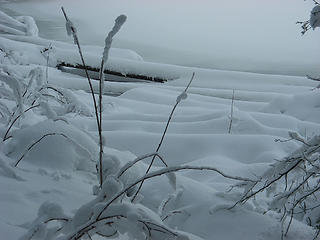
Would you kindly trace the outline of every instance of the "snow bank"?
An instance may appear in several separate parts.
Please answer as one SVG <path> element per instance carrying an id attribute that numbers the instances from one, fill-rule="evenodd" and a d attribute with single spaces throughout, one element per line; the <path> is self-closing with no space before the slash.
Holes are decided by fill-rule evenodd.
<path id="1" fill-rule="evenodd" d="M 97 145 L 90 137 L 74 127 L 62 121 L 55 121 L 49 120 L 38 123 L 34 126 L 26 127 L 18 131 L 13 131 L 12 135 L 13 139 L 5 146 L 5 151 L 11 158 L 18 159 L 25 154 L 24 158 L 21 162 L 22 166 L 24 162 L 31 163 L 38 167 L 44 167 L 69 171 L 77 169 L 95 172 L 95 162 L 97 151 Z M 28 150 L 29 146 L 38 141 L 42 137 L 51 133 L 54 134 L 45 138 L 37 144 L 32 149 Z"/>
<path id="2" fill-rule="evenodd" d="M 39 32 L 38 28 L 33 18 L 29 16 L 20 16 L 16 18 L 14 18 L 8 15 L 1 11 L 0 12 L 0 24 L 0 33 L 6 33 L 14 35 L 38 36 L 38 32 Z"/>
<path id="3" fill-rule="evenodd" d="M 280 96 L 272 100 L 264 109 L 265 112 L 285 114 L 291 116 L 295 117 L 301 120 L 306 121 L 317 123 L 320 116 L 320 97 L 319 93 L 316 89 L 315 91 L 310 91 L 310 92 L 287 97 L 283 96 Z"/>

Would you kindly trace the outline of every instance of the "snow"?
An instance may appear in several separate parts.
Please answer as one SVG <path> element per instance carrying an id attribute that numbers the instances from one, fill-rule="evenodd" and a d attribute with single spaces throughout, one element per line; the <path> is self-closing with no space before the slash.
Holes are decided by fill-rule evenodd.
<path id="1" fill-rule="evenodd" d="M 320 26 L 320 6 L 318 5 L 317 5 L 312 9 L 310 17 L 310 24 L 313 29 L 314 29 Z"/>
<path id="2" fill-rule="evenodd" d="M 298 153 L 305 139 L 313 139 L 316 144 L 320 133 L 320 100 L 319 89 L 314 89 L 318 83 L 304 77 L 274 75 L 184 67 L 145 61 L 135 51 L 111 48 L 107 69 L 125 73 L 144 74 L 154 77 L 164 77 L 170 80 L 162 84 L 149 82 L 105 82 L 102 126 L 105 145 L 103 159 L 104 184 L 99 189 L 97 176 L 98 134 L 87 79 L 81 76 L 59 71 L 55 66 L 60 62 L 81 63 L 76 49 L 72 44 L 38 38 L 36 28 L 31 17 L 12 18 L 0 12 L 1 25 L 21 31 L 28 26 L 23 36 L 14 31 L 0 36 L 0 75 L 0 190 L 0 234 L 7 239 L 26 239 L 32 235 L 34 239 L 51 239 L 59 227 L 63 227 L 62 236 L 69 237 L 99 217 L 111 217 L 114 223 L 107 227 L 97 223 L 96 228 L 106 234 L 120 233 L 114 239 L 143 239 L 148 236 L 147 225 L 166 232 L 152 231 L 154 239 L 205 239 L 273 240 L 281 238 L 281 216 L 275 211 L 263 212 L 269 199 L 266 194 L 259 195 L 255 201 L 249 201 L 230 210 L 227 209 L 240 199 L 242 192 L 236 189 L 228 191 L 238 180 L 249 181 L 265 175 L 271 164 Z M 312 239 L 315 232 L 304 220 L 294 218 L 286 240 Z M 93 67 L 99 67 L 103 48 L 83 45 L 85 61 Z M 160 151 L 155 153 L 173 106 L 178 103 Z M 22 115 L 9 131 L 9 139 L 1 141 L 12 119 L 11 112 Z M 151 178 L 145 181 L 135 202 L 131 203 L 130 198 L 137 190 L 137 183 L 146 178 Z M 145 175 L 151 159 L 156 154 L 164 160 L 156 160 L 149 173 Z M 234 100 L 232 131 L 228 133 L 233 92 Z M 52 48 L 47 67 L 47 55 L 41 52 L 51 44 Z M 45 224 L 51 218 L 64 218 L 68 221 Z M 98 93 L 98 81 L 93 81 L 94 92 Z M 48 84 L 45 80 L 44 71 L 48 66 Z M 194 71 L 195 75 L 190 87 L 186 88 Z M 25 109 L 40 104 L 26 113 Z M 291 138 L 299 141 L 286 141 Z M 42 95 L 41 87 L 46 89 Z"/>
<path id="3" fill-rule="evenodd" d="M 108 60 L 109 54 L 109 50 L 110 50 L 113 38 L 117 33 L 125 22 L 127 18 L 125 15 L 121 15 L 116 18 L 114 27 L 112 29 L 108 34 L 108 35 L 105 40 L 105 46 L 103 54 L 103 59 L 106 63 Z"/>

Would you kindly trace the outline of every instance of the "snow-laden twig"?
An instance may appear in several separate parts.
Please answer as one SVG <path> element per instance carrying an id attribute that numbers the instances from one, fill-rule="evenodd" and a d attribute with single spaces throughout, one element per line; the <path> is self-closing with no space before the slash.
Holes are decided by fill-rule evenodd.
<path id="1" fill-rule="evenodd" d="M 163 221 L 172 216 L 176 214 L 177 213 L 186 213 L 186 211 L 179 209 L 181 210 L 176 209 L 172 211 L 171 211 L 164 216 L 164 213 L 165 209 L 169 203 L 177 200 L 182 194 L 184 190 L 183 188 L 179 188 L 173 193 L 168 195 L 168 197 L 161 202 L 158 208 L 158 214 L 161 218 Z"/>
<path id="2" fill-rule="evenodd" d="M 309 79 L 315 81 L 320 81 L 320 77 L 316 78 L 318 77 L 313 77 L 309 75 L 306 75 L 307 79 Z"/>
<path id="3" fill-rule="evenodd" d="M 108 34 L 105 40 L 105 46 L 102 58 L 100 70 L 99 92 L 99 121 L 100 125 L 98 125 L 99 141 L 99 173 L 100 187 L 102 186 L 103 182 L 103 168 L 102 164 L 103 152 L 103 148 L 105 143 L 103 143 L 102 130 L 102 113 L 103 109 L 102 102 L 102 97 L 104 89 L 104 82 L 105 78 L 104 73 L 108 59 L 109 55 L 109 53 L 113 39 L 113 38 L 117 33 L 125 22 L 127 18 L 125 15 L 121 15 L 116 18 L 115 23 L 112 29 Z"/>
<path id="4" fill-rule="evenodd" d="M 204 170 L 213 171 L 229 179 L 240 181 L 255 181 L 247 178 L 231 176 L 213 167 L 206 167 L 188 166 L 183 166 L 169 167 L 149 173 L 125 187 L 114 177 L 110 176 L 103 182 L 103 186 L 96 199 L 84 205 L 76 213 L 74 217 L 67 221 L 72 223 L 73 228 L 66 233 L 65 228 L 69 229 L 68 225 L 62 226 L 62 230 L 56 235 L 63 234 L 64 239 L 73 240 L 80 239 L 88 233 L 92 236 L 96 234 L 100 236 L 111 237 L 115 236 L 119 232 L 123 234 L 126 233 L 136 239 L 157 239 L 156 234 L 164 234 L 164 238 L 158 239 L 182 239 L 186 240 L 190 239 L 187 235 L 171 229 L 164 224 L 161 218 L 155 217 L 154 212 L 139 204 L 135 204 L 128 200 L 120 201 L 121 196 L 127 192 L 131 188 L 143 181 L 149 179 L 174 172 L 186 170 Z M 165 219 L 174 214 L 184 213 L 178 209 L 177 211 L 171 211 L 165 218 Z"/>
<path id="5" fill-rule="evenodd" d="M 21 79 L 17 79 L 16 75 L 15 77 L 9 75 L 2 72 L 0 72 L 0 80 L 7 84 L 12 90 L 14 97 L 16 101 L 17 109 L 19 114 L 23 114 L 23 97 L 22 90 L 20 82 L 22 82 Z"/>
<path id="6" fill-rule="evenodd" d="M 318 27 L 320 27 L 320 6 L 318 3 L 312 10 L 310 16 L 310 25 L 313 30 Z"/>
<path id="7" fill-rule="evenodd" d="M 234 176 L 227 174 L 216 168 L 212 167 L 200 166 L 201 167 L 196 166 L 192 166 L 184 165 L 185 166 L 180 166 L 170 167 L 159 170 L 149 173 L 135 181 L 135 182 L 131 184 L 125 188 L 106 203 L 105 205 L 97 216 L 96 219 L 98 220 L 104 211 L 117 199 L 131 188 L 140 183 L 143 182 L 148 179 L 160 176 L 165 174 L 179 172 L 179 171 L 188 170 L 198 170 L 202 171 L 204 170 L 211 171 L 215 172 L 224 177 L 230 179 L 238 181 L 243 181 L 253 183 L 254 183 L 258 180 L 253 180 L 248 178 L 236 176 Z"/>
<path id="8" fill-rule="evenodd" d="M 89 85 L 92 98 L 95 111 L 96 121 L 98 129 L 100 129 L 100 125 L 98 113 L 98 108 L 96 100 L 94 94 L 93 88 L 89 74 L 84 59 L 80 44 L 77 35 L 77 31 L 75 27 L 71 21 L 69 19 L 63 7 L 61 7 L 63 13 L 66 21 L 66 27 L 68 35 L 71 33 L 74 39 L 75 44 L 77 45 L 80 57 L 85 70 L 85 72 L 88 82 Z"/>
<path id="9" fill-rule="evenodd" d="M 311 29 L 313 29 L 313 30 L 318 27 L 320 27 L 320 5 L 318 1 L 312 0 L 315 4 L 315 6 L 311 11 L 310 15 L 310 19 L 305 21 L 300 21 L 296 22 L 296 23 L 301 25 L 302 31 L 301 30 L 302 35 L 303 35 Z"/>
<path id="10" fill-rule="evenodd" d="M 240 183 L 237 187 L 244 188 L 244 193 L 242 196 L 231 208 L 239 204 L 243 204 L 259 195 L 261 193 L 266 191 L 268 198 L 272 198 L 268 202 L 269 207 L 266 211 L 273 210 L 282 213 L 281 223 L 282 229 L 282 238 L 287 235 L 292 222 L 292 218 L 299 214 L 299 219 L 302 216 L 307 216 L 313 210 L 319 206 L 320 188 L 320 176 L 319 172 L 320 166 L 319 160 L 320 148 L 320 136 L 316 136 L 308 141 L 306 141 L 296 133 L 292 132 L 288 132 L 291 138 L 304 144 L 288 157 L 270 166 L 270 168 L 255 182 Z M 289 217 L 288 224 L 285 223 Z M 297 209 L 301 209 L 303 211 L 297 211 Z M 309 225 L 315 225 L 310 222 Z M 270 197 L 271 193 L 274 196 Z"/>

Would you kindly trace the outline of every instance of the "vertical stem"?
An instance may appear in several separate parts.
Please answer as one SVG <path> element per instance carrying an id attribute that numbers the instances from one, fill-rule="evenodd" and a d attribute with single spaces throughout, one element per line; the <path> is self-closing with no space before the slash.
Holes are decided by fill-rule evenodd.
<path id="1" fill-rule="evenodd" d="M 93 101 L 94 105 L 96 118 L 98 129 L 100 128 L 100 124 L 98 114 L 98 112 L 96 100 L 94 94 L 93 88 L 90 77 L 88 72 L 87 67 L 84 60 L 80 44 L 75 30 L 73 29 L 75 28 L 71 28 L 71 29 L 73 33 L 74 38 L 76 45 L 77 45 L 81 60 L 84 67 L 85 72 L 89 85 Z M 70 21 L 69 20 L 63 7 L 61 7 L 63 13 L 66 20 L 66 21 Z"/>
<path id="2" fill-rule="evenodd" d="M 177 107 L 179 103 L 177 100 L 170 114 L 168 119 L 163 133 L 161 139 L 155 152 L 156 152 L 157 154 L 160 149 L 164 139 L 170 123 L 173 116 L 174 112 Z M 138 188 L 138 189 L 135 194 L 131 200 L 131 202 L 133 202 L 137 196 L 141 189 L 144 182 L 144 179 L 140 184 Z M 155 160 L 156 156 L 157 155 L 154 155 L 151 161 L 145 174 L 148 174 Z M 193 72 L 191 79 L 188 84 L 184 91 L 184 92 L 188 92 L 187 91 L 194 78 L 195 74 L 195 72 Z"/>
<path id="3" fill-rule="evenodd" d="M 234 104 L 235 91 L 233 88 L 232 100 L 231 107 L 230 122 L 228 130 L 229 135 L 231 133 L 233 118 Z"/>
<path id="4" fill-rule="evenodd" d="M 47 53 L 47 57 L 46 61 L 47 59 L 46 64 L 46 83 L 48 86 L 48 72 L 49 64 L 50 50 L 52 49 L 52 45 L 50 42 Z"/>
<path id="5" fill-rule="evenodd" d="M 99 173 L 100 187 L 102 187 L 103 181 L 103 168 L 102 164 L 103 152 L 103 148 L 102 129 L 102 99 L 103 89 L 102 89 L 104 78 L 104 61 L 103 58 L 101 64 L 100 68 L 100 72 L 99 91 L 99 119 L 100 125 L 98 130 L 99 134 Z"/>
<path id="6" fill-rule="evenodd" d="M 17 116 L 11 123 L 7 129 L 5 134 L 3 138 L 3 142 L 4 142 L 8 139 L 10 138 L 8 136 L 9 132 L 15 123 L 22 115 L 21 114 Z M 39 105 L 32 105 L 32 106 L 25 110 L 24 113 L 28 112 L 29 111 L 34 108 L 41 106 Z"/>
<path id="7" fill-rule="evenodd" d="M 99 173 L 100 186 L 101 188 L 103 182 L 102 161 L 103 152 L 102 131 L 101 123 L 102 116 L 101 111 L 101 104 L 100 107 L 100 117 L 98 111 L 98 106 L 95 98 L 93 89 L 90 77 L 88 73 L 87 67 L 85 63 L 80 45 L 75 29 L 71 26 L 71 30 L 73 34 L 74 40 L 78 48 L 78 49 L 80 56 L 85 72 L 89 85 L 93 101 L 95 112 L 97 126 L 99 134 L 99 149 L 100 147 L 99 156 L 99 166 L 100 168 Z M 100 82 L 99 87 L 100 85 L 99 94 L 99 99 L 100 103 L 102 103 L 101 84 L 101 79 Z M 61 7 L 62 11 L 67 22 L 69 21 L 69 20 L 63 7 Z"/>

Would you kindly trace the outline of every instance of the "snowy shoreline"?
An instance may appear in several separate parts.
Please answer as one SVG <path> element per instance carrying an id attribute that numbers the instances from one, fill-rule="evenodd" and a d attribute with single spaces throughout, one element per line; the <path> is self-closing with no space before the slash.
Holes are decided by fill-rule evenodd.
<path id="1" fill-rule="evenodd" d="M 290 57 L 290 51 L 283 56 L 276 56 L 281 53 L 274 52 L 274 58 L 270 58 L 257 57 L 258 53 L 249 53 L 242 56 L 223 54 L 218 52 L 210 54 L 201 54 L 191 51 L 192 45 L 188 51 L 177 50 L 173 47 L 166 48 L 150 43 L 140 43 L 129 39 L 131 38 L 120 38 L 115 43 L 115 47 L 132 49 L 144 57 L 145 60 L 153 62 L 171 64 L 189 67 L 238 71 L 247 72 L 267 74 L 275 74 L 295 76 L 304 76 L 308 74 L 317 76 L 320 72 L 318 62 L 305 59 L 302 62 Z M 29 4 L 22 1 L 10 3 L 6 2 L 1 5 L 12 11 L 19 9 L 19 14 L 23 14 L 23 8 L 26 14 L 33 13 L 38 24 L 39 22 L 40 36 L 49 39 L 71 42 L 64 33 L 64 24 L 62 14 L 58 8 L 56 14 L 50 14 L 47 18 L 43 13 L 38 13 L 30 7 L 33 4 L 31 0 Z M 76 15 L 76 23 L 80 28 L 80 39 L 83 44 L 103 46 L 103 36 L 91 29 L 95 25 L 91 20 L 88 24 Z M 304 37 L 299 36 L 299 29 L 297 27 L 296 34 L 303 43 Z M 281 60 L 284 56 L 287 60 Z M 299 45 L 299 49 L 304 47 Z M 47 5 L 44 2 L 44 7 Z M 291 23 L 294 27 L 294 22 Z"/>

